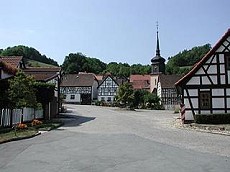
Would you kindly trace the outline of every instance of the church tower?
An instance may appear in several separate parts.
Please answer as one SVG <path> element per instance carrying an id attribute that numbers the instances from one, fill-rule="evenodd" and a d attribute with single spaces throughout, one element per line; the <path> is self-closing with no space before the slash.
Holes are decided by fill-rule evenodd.
<path id="1" fill-rule="evenodd" d="M 155 93 L 156 95 L 157 89 L 157 85 L 160 73 L 161 74 L 165 74 L 165 60 L 162 56 L 161 58 L 160 52 L 160 48 L 158 32 L 158 23 L 157 26 L 157 38 L 156 53 L 155 58 L 154 56 L 151 60 L 151 70 L 150 87 L 150 92 Z"/>
<path id="2" fill-rule="evenodd" d="M 162 56 L 161 58 L 160 51 L 159 39 L 158 34 L 158 24 L 157 27 L 157 40 L 156 53 L 155 58 L 154 56 L 151 60 L 152 71 L 151 69 L 151 74 L 165 74 L 165 60 Z"/>

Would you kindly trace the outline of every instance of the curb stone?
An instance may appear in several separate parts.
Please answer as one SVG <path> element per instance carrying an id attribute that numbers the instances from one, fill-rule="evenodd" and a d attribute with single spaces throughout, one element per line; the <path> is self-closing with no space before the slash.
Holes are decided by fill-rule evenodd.
<path id="1" fill-rule="evenodd" d="M 41 132 L 39 132 L 37 133 L 30 136 L 21 137 L 15 138 L 14 138 L 0 142 L 0 144 L 1 144 L 13 141 L 19 141 L 20 140 L 32 138 L 41 134 Z"/>

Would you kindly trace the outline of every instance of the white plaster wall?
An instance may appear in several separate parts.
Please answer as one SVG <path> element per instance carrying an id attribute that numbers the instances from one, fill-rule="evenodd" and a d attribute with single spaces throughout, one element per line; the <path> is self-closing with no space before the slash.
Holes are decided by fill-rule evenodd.
<path id="1" fill-rule="evenodd" d="M 230 98 L 227 98 L 227 107 L 230 108 Z"/>
<path id="2" fill-rule="evenodd" d="M 212 85 L 211 84 L 211 83 L 207 76 L 202 76 L 202 84 Z"/>
<path id="3" fill-rule="evenodd" d="M 112 98 L 111 99 L 110 103 L 113 103 L 114 101 L 114 97 L 116 96 L 102 96 L 98 96 L 98 101 L 101 101 L 102 99 L 102 97 L 104 97 L 105 102 L 108 102 L 108 97 Z"/>
<path id="4" fill-rule="evenodd" d="M 212 102 L 213 108 L 224 108 L 224 98 L 212 98 Z"/>
<path id="5" fill-rule="evenodd" d="M 220 65 L 220 73 L 225 73 L 225 65 Z"/>
<path id="6" fill-rule="evenodd" d="M 226 84 L 226 82 L 225 75 L 222 75 L 220 76 L 221 80 L 221 84 Z"/>
<path id="7" fill-rule="evenodd" d="M 154 88 L 157 88 L 158 79 L 158 75 L 151 75 L 150 78 L 150 92 L 152 92 Z M 156 79 L 156 83 L 155 85 L 155 81 Z"/>
<path id="8" fill-rule="evenodd" d="M 212 89 L 212 96 L 223 96 L 224 94 L 224 89 Z"/>
<path id="9" fill-rule="evenodd" d="M 187 85 L 200 85 L 200 78 L 198 77 L 193 77 L 188 81 Z"/>
<path id="10" fill-rule="evenodd" d="M 12 76 L 14 76 L 7 73 L 6 74 L 3 70 L 2 75 L 2 79 L 8 78 Z"/>
<path id="11" fill-rule="evenodd" d="M 217 84 L 217 76 L 210 76 L 211 79 L 214 84 Z"/>
<path id="12" fill-rule="evenodd" d="M 203 66 L 205 70 L 207 70 L 209 66 L 210 65 L 204 64 Z"/>
<path id="13" fill-rule="evenodd" d="M 189 89 L 188 91 L 190 96 L 198 96 L 198 90 L 196 89 Z"/>
<path id="14" fill-rule="evenodd" d="M 221 45 L 217 50 L 216 52 L 222 52 L 225 48 L 225 47 Z"/>
<path id="15" fill-rule="evenodd" d="M 222 114 L 226 112 L 223 110 L 213 110 L 213 114 Z"/>
<path id="16" fill-rule="evenodd" d="M 212 55 L 207 61 L 207 63 L 211 63 L 211 61 L 213 57 L 214 56 L 216 55 Z M 216 63 L 216 58 L 215 56 L 212 62 L 212 63 Z"/>
<path id="17" fill-rule="evenodd" d="M 66 97 L 65 102 L 74 103 L 80 103 L 81 102 L 80 98 L 80 94 L 66 94 Z M 70 99 L 71 95 L 75 95 L 75 99 Z"/>
<path id="18" fill-rule="evenodd" d="M 210 110 L 201 110 L 201 114 L 210 114 Z"/>
<path id="19" fill-rule="evenodd" d="M 97 90 L 98 86 L 98 82 L 96 81 L 94 81 L 92 88 L 92 95 L 91 93 L 92 97 L 92 100 L 97 98 L 98 94 L 98 88 Z"/>
<path id="20" fill-rule="evenodd" d="M 200 68 L 196 73 L 197 74 L 205 74 L 203 69 Z"/>
<path id="21" fill-rule="evenodd" d="M 185 120 L 194 120 L 193 113 L 192 115 L 192 111 L 189 111 L 185 110 Z"/>
<path id="22" fill-rule="evenodd" d="M 186 98 L 185 97 L 184 102 L 186 108 L 191 108 L 189 102 L 190 101 Z"/>
<path id="23" fill-rule="evenodd" d="M 227 73 L 228 77 L 228 84 L 230 84 L 230 71 L 226 71 L 229 73 Z"/>
<path id="24" fill-rule="evenodd" d="M 191 98 L 191 103 L 192 101 L 193 108 L 198 108 L 198 99 L 196 98 Z"/>
<path id="25" fill-rule="evenodd" d="M 207 73 L 210 74 L 217 74 L 217 66 L 215 65 L 210 65 L 210 67 L 208 69 Z"/>

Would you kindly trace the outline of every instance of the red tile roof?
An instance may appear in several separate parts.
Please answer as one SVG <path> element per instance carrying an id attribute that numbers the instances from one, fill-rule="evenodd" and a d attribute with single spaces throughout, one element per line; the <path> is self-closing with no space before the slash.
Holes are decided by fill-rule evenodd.
<path id="1" fill-rule="evenodd" d="M 20 66 L 20 62 L 21 62 L 23 57 L 21 56 L 0 56 L 0 59 L 4 62 L 11 65 L 11 66 L 15 68 L 19 68 Z"/>
<path id="2" fill-rule="evenodd" d="M 180 86 L 186 84 L 189 80 L 201 67 L 217 50 L 230 35 L 230 27 L 228 30 L 215 45 L 199 62 L 195 64 L 193 68 L 183 77 L 177 82 L 175 84 L 176 86 Z"/>
<path id="3" fill-rule="evenodd" d="M 94 74 L 84 73 L 80 73 L 82 74 L 67 74 L 62 77 L 61 85 L 60 86 L 80 87 L 89 86 L 93 86 L 95 79 L 97 82 L 97 80 Z"/>
<path id="4" fill-rule="evenodd" d="M 149 80 L 150 82 L 150 75 L 130 75 L 130 82 L 137 81 L 144 81 Z"/>
<path id="5" fill-rule="evenodd" d="M 130 75 L 130 82 L 132 85 L 134 90 L 135 89 L 150 89 L 150 75 Z"/>

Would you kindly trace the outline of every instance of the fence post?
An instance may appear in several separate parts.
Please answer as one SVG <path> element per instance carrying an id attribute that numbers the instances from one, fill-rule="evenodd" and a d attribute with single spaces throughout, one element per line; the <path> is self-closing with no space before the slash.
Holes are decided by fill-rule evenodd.
<path id="1" fill-rule="evenodd" d="M 13 125 L 13 109 L 10 108 L 10 127 L 14 126 Z"/>
<path id="2" fill-rule="evenodd" d="M 183 125 L 185 122 L 185 104 L 182 104 L 181 102 L 180 107 L 181 119 Z"/>

